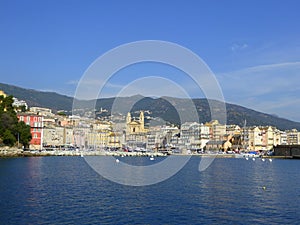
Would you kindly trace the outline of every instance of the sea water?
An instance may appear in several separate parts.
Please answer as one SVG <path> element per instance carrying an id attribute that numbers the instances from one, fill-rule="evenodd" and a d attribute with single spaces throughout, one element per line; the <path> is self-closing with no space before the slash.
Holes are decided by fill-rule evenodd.
<path id="1" fill-rule="evenodd" d="M 198 166 L 201 158 L 196 156 L 192 157 L 183 169 L 169 179 L 157 184 L 137 187 L 121 185 L 105 179 L 98 174 L 88 165 L 83 157 L 46 157 L 12 158 L 0 159 L 0 224 L 7 224 L 297 224 L 300 220 L 300 161 L 275 159 L 271 162 L 258 159 L 254 161 L 242 159 L 217 159 L 205 170 L 199 173 Z M 139 165 L 149 165 L 149 157 L 125 157 L 124 162 Z M 156 158 L 153 163 L 163 159 Z"/>

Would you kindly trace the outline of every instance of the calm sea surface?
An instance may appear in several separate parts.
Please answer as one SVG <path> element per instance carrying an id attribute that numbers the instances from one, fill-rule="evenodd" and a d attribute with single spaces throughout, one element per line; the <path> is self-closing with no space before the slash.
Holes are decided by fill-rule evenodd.
<path id="1" fill-rule="evenodd" d="M 200 157 L 192 157 L 188 163 L 179 173 L 167 180 L 155 185 L 139 187 L 126 186 L 114 183 L 103 178 L 91 169 L 82 157 L 34 157 L 30 158 L 18 158 L 0 159 L 0 224 L 7 224 L 300 224 L 300 161 L 294 160 L 273 160 L 273 162 L 257 160 L 256 161 L 241 159 L 215 159 L 209 168 L 202 172 L 198 172 Z M 148 163 L 149 158 L 127 158 L 126 161 L 136 161 L 141 164 Z"/>

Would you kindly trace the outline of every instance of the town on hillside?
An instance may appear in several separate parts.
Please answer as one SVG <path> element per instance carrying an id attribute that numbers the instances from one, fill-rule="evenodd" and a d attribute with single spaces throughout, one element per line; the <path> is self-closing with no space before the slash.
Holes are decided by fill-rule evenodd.
<path id="1" fill-rule="evenodd" d="M 271 126 L 244 126 L 221 124 L 216 120 L 205 123 L 189 122 L 183 123 L 180 127 L 173 125 L 145 123 L 145 114 L 148 119 L 157 120 L 157 118 L 151 118 L 151 112 L 145 112 L 141 111 L 133 113 L 128 112 L 127 115 L 120 114 L 114 117 L 108 116 L 97 119 L 72 115 L 68 116 L 63 112 L 53 113 L 51 109 L 38 107 L 28 107 L 25 100 L 19 100 L 13 97 L 18 120 L 30 126 L 31 137 L 29 149 L 34 150 L 43 150 L 52 151 L 56 149 L 64 150 L 91 151 L 101 150 L 112 151 L 122 151 L 126 152 L 137 151 L 143 151 L 199 154 L 211 151 L 227 153 L 234 153 L 254 151 L 267 153 L 273 150 L 274 146 L 283 145 L 300 145 L 300 133 L 296 129 L 283 131 Z M 7 95 L 2 91 L 0 91 L 0 96 L 6 97 Z M 101 112 L 107 112 L 107 110 L 101 108 Z"/>

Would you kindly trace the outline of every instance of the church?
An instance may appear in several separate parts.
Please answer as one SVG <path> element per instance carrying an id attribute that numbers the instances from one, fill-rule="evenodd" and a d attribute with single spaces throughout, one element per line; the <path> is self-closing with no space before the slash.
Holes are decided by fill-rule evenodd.
<path id="1" fill-rule="evenodd" d="M 144 113 L 145 112 L 141 111 L 138 120 L 134 119 L 132 119 L 130 112 L 128 112 L 126 120 L 126 132 L 128 135 L 135 134 L 141 134 L 146 132 L 144 125 Z"/>
<path id="2" fill-rule="evenodd" d="M 133 148 L 141 147 L 146 148 L 147 136 L 148 129 L 145 128 L 144 119 L 144 113 L 142 110 L 138 118 L 132 118 L 130 112 L 128 112 L 126 119 L 126 139 L 127 145 Z"/>

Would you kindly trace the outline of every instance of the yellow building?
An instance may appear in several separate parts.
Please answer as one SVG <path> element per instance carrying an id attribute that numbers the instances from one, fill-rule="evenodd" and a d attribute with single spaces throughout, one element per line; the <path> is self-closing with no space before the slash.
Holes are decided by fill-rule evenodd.
<path id="1" fill-rule="evenodd" d="M 127 134 L 139 134 L 147 132 L 145 129 L 144 124 L 144 113 L 142 110 L 140 113 L 139 119 L 137 120 L 131 118 L 131 116 L 130 112 L 128 112 L 126 120 L 126 128 Z"/>
<path id="2" fill-rule="evenodd" d="M 263 142 L 262 133 L 261 129 L 258 127 L 257 126 L 249 128 L 247 133 L 249 138 L 247 146 L 248 146 L 250 151 L 251 150 L 257 151 L 262 149 Z"/>
<path id="3" fill-rule="evenodd" d="M 7 96 L 4 91 L 0 90 L 0 96 L 3 96 L 5 99 Z"/>
<path id="4" fill-rule="evenodd" d="M 0 91 L 0 96 L 4 96 L 2 97 L 5 98 L 7 97 L 7 93 L 6 95 L 5 92 L 1 90 Z M 6 107 L 5 109 L 4 107 L 4 111 L 7 111 Z M 2 103 L 2 100 L 0 100 L 0 103 Z"/>
<path id="5" fill-rule="evenodd" d="M 217 141 L 223 141 L 226 134 L 226 125 L 220 124 L 218 120 L 213 120 L 213 121 L 206 123 L 205 126 L 209 127 L 210 136 L 210 140 Z"/>
<path id="6" fill-rule="evenodd" d="M 146 143 L 147 141 L 147 135 L 148 129 L 145 129 L 144 120 L 144 113 L 142 110 L 140 113 L 139 119 L 132 119 L 131 114 L 129 113 L 127 114 L 126 123 L 126 141 L 128 145 L 133 146 L 137 145 L 137 143 Z"/>
<path id="7" fill-rule="evenodd" d="M 107 147 L 121 147 L 122 145 L 121 140 L 123 135 L 109 130 L 98 130 L 96 131 L 90 131 L 87 135 L 87 145 L 90 147 L 100 148 Z"/>

